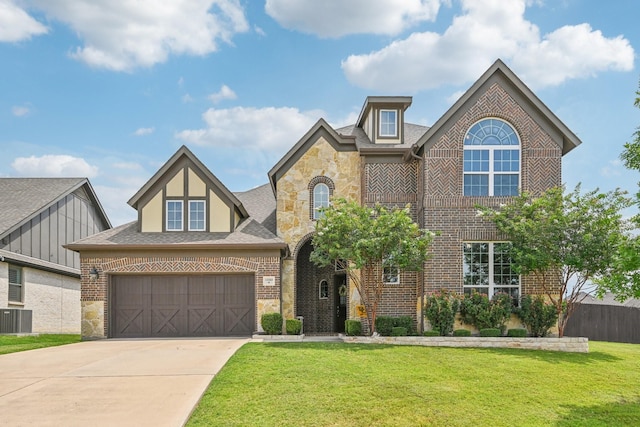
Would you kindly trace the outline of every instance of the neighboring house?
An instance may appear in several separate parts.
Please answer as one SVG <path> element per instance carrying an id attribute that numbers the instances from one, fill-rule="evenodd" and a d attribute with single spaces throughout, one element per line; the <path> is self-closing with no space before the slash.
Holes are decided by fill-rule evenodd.
<path id="1" fill-rule="evenodd" d="M 564 334 L 565 336 L 586 337 L 590 340 L 633 343 L 640 343 L 640 330 L 637 326 L 640 322 L 640 299 L 628 299 L 622 303 L 615 300 L 615 295 L 607 292 L 602 299 L 589 295 L 583 295 L 584 297 L 569 319 Z"/>
<path id="2" fill-rule="evenodd" d="M 0 332 L 80 333 L 80 256 L 62 246 L 112 227 L 87 178 L 0 178 L 0 202 L 3 207 L 0 211 Z M 25 330 L 23 326 L 15 330 L 15 319 L 31 324 L 31 330 Z"/>
<path id="3" fill-rule="evenodd" d="M 84 337 L 148 336 L 246 335 L 260 329 L 260 314 L 278 310 L 285 318 L 304 317 L 304 333 L 333 333 L 343 331 L 345 318 L 360 318 L 358 291 L 334 265 L 321 269 L 310 263 L 311 241 L 320 207 L 328 206 L 331 197 L 342 197 L 370 205 L 380 203 L 390 207 L 410 204 L 412 216 L 419 225 L 439 233 L 423 273 L 384 270 L 383 277 L 388 284 L 378 315 L 411 316 L 420 330 L 423 326 L 423 295 L 444 287 L 460 292 L 507 292 L 515 297 L 542 292 L 532 278 L 517 276 L 511 269 L 504 243 L 493 226 L 476 216 L 475 204 L 497 205 L 522 191 L 538 194 L 551 187 L 561 185 L 561 158 L 581 142 L 501 61 L 496 61 L 480 78 L 431 128 L 404 122 L 412 97 L 368 96 L 355 124 L 335 130 L 321 118 L 268 173 L 269 185 L 235 195 L 229 191 L 183 146 L 128 203 L 138 210 L 138 221 L 66 246 L 81 253 Z M 90 279 L 88 273 L 93 267 L 101 273 L 97 279 Z"/>

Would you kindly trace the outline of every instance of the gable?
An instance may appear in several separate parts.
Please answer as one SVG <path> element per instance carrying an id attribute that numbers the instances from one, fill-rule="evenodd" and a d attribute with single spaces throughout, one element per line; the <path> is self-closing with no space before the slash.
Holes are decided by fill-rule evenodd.
<path id="1" fill-rule="evenodd" d="M 138 227 L 141 232 L 193 231 L 220 232 L 228 233 L 234 231 L 241 221 L 249 216 L 241 203 L 184 145 L 142 188 L 128 203 L 138 211 Z M 168 222 L 169 218 L 175 219 L 180 217 L 179 226 L 177 222 Z M 197 209 L 199 213 L 191 215 Z"/>

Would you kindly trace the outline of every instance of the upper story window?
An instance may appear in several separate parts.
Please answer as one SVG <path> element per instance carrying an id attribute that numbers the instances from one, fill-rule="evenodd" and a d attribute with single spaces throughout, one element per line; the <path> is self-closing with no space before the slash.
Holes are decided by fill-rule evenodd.
<path id="1" fill-rule="evenodd" d="M 166 231 L 183 231 L 183 200 L 168 200 L 166 203 L 167 207 L 166 212 Z"/>
<path id="2" fill-rule="evenodd" d="M 205 200 L 189 200 L 189 231 L 206 231 L 205 218 Z"/>
<path id="3" fill-rule="evenodd" d="M 9 302 L 16 302 L 20 303 L 24 302 L 24 284 L 23 279 L 22 268 L 17 266 L 9 265 L 8 270 L 8 283 L 9 281 L 8 298 Z"/>
<path id="4" fill-rule="evenodd" d="M 384 137 L 398 137 L 397 114 L 397 110 L 380 110 L 380 117 L 379 136 Z"/>
<path id="5" fill-rule="evenodd" d="M 465 196 L 515 196 L 519 194 L 520 182 L 520 141 L 514 129 L 506 122 L 499 119 L 492 118 L 479 121 L 470 128 L 465 137 L 464 144 L 464 164 L 463 191 Z"/>
<path id="6" fill-rule="evenodd" d="M 324 215 L 321 209 L 329 206 L 329 188 L 326 184 L 322 183 L 317 183 L 313 189 L 313 219 L 318 219 L 323 217 Z"/>

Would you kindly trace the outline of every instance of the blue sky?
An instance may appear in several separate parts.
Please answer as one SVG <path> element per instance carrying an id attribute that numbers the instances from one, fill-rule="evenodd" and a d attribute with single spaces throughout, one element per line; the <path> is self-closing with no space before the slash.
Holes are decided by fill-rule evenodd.
<path id="1" fill-rule="evenodd" d="M 231 191 L 244 191 L 267 182 L 267 171 L 321 116 L 336 127 L 353 123 L 367 95 L 411 95 L 414 100 L 406 115 L 407 121 L 431 126 L 497 58 L 501 58 L 584 143 L 563 159 L 563 180 L 570 188 L 581 181 L 584 189 L 621 187 L 635 194 L 640 175 L 624 169 L 617 157 L 640 123 L 640 110 L 632 107 L 639 80 L 637 57 L 640 46 L 640 4 L 635 0 L 598 1 L 594 0 L 349 0 L 174 0 L 170 2 L 122 0 L 0 0 L 0 176 L 88 176 L 114 226 L 135 219 L 135 211 L 125 203 L 181 145 L 186 144 Z"/>

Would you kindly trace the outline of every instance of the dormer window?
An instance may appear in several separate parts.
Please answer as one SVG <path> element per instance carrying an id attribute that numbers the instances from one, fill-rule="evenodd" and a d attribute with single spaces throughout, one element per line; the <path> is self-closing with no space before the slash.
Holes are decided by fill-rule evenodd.
<path id="1" fill-rule="evenodd" d="M 166 231 L 183 231 L 183 200 L 168 200 L 166 203 L 167 208 L 166 211 Z"/>
<path id="2" fill-rule="evenodd" d="M 206 231 L 205 218 L 205 200 L 189 200 L 189 231 Z"/>
<path id="3" fill-rule="evenodd" d="M 397 114 L 397 110 L 380 110 L 380 116 L 379 137 L 398 137 Z"/>

